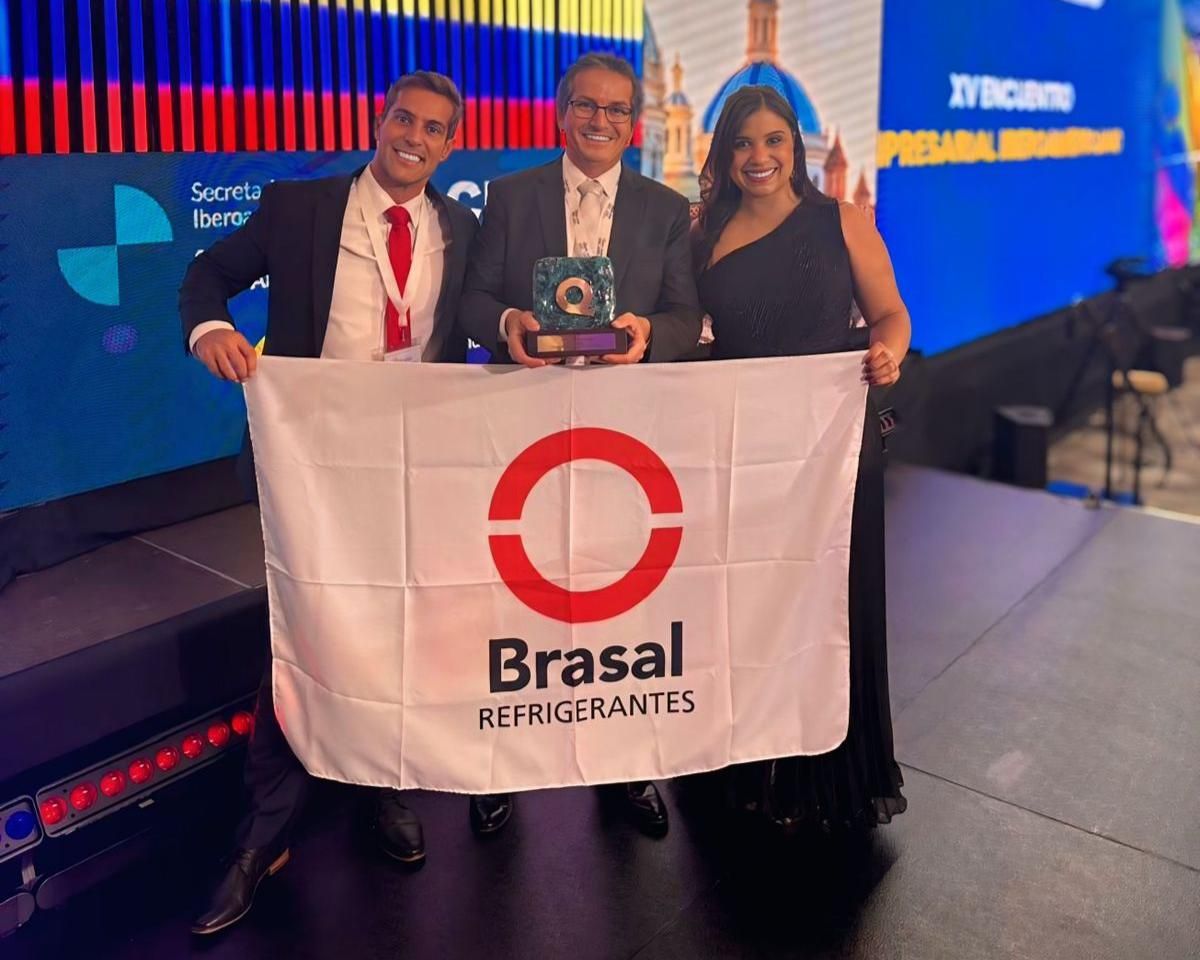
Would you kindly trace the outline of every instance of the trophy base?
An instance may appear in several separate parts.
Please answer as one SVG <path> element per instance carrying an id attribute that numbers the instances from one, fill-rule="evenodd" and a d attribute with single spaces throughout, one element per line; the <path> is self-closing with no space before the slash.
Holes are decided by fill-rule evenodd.
<path id="1" fill-rule="evenodd" d="M 630 343 L 628 332 L 623 329 L 601 329 L 570 331 L 526 331 L 525 336 L 525 349 L 529 356 L 544 359 L 550 359 L 577 356 L 598 356 L 627 353 Z"/>

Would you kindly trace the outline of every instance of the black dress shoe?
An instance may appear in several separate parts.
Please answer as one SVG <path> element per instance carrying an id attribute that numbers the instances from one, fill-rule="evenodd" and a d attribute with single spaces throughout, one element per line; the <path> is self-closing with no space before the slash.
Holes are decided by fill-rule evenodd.
<path id="1" fill-rule="evenodd" d="M 469 797 L 469 816 L 471 828 L 477 836 L 484 836 L 496 833 L 509 821 L 515 801 L 510 793 L 502 795 L 478 795 Z"/>
<path id="2" fill-rule="evenodd" d="M 654 782 L 624 784 L 621 788 L 625 811 L 631 820 L 643 834 L 654 837 L 664 836 L 668 832 L 669 824 L 667 808 Z"/>
<path id="3" fill-rule="evenodd" d="M 400 792 L 393 789 L 381 789 L 377 792 L 374 822 L 375 832 L 380 849 L 391 858 L 407 864 L 417 864 L 423 862 L 426 854 L 422 827 L 417 817 L 401 800 Z"/>
<path id="4" fill-rule="evenodd" d="M 288 849 L 238 849 L 228 870 L 213 892 L 207 909 L 195 919 L 191 927 L 191 933 L 199 935 L 213 934 L 234 924 L 249 912 L 258 886 L 265 878 L 278 872 L 288 861 L 290 855 Z"/>

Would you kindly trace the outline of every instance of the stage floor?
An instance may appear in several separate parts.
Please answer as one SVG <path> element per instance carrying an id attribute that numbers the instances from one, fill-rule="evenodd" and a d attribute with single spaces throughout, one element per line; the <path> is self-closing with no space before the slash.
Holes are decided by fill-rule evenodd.
<path id="1" fill-rule="evenodd" d="M 491 842 L 479 843 L 469 832 L 464 798 L 421 793 L 411 798 L 425 825 L 429 854 L 425 868 L 409 874 L 378 858 L 355 829 L 360 794 L 328 784 L 316 791 L 287 868 L 263 887 L 252 915 L 216 940 L 192 941 L 187 924 L 221 854 L 220 844 L 175 848 L 55 914 L 44 912 L 0 947 L 4 957 L 173 958 L 195 954 L 213 958 L 638 958 L 1006 958 L 1191 960 L 1200 950 L 1200 525 L 1127 509 L 1088 510 L 1081 502 L 921 469 L 893 465 L 888 474 L 890 663 L 898 756 L 904 769 L 909 810 L 864 842 L 761 842 L 734 832 L 714 811 L 702 782 L 671 783 L 672 829 L 660 842 L 639 837 L 590 790 L 546 791 L 520 796 L 512 824 Z M 242 509 L 143 537 L 127 546 L 209 569 L 214 594 L 261 583 L 253 511 Z M 93 593 L 95 622 L 122 615 L 109 607 L 127 594 Z"/>

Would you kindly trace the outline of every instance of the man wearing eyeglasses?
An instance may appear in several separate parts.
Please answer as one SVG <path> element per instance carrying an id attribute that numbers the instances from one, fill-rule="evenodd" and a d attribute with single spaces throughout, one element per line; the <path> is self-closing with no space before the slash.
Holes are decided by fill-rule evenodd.
<path id="1" fill-rule="evenodd" d="M 630 145 L 643 101 L 642 86 L 629 62 L 607 54 L 587 54 L 568 68 L 557 89 L 557 118 L 565 140 L 565 154 L 551 163 L 491 182 L 481 227 L 469 263 L 458 319 L 467 335 L 503 359 L 534 368 L 549 362 L 526 354 L 523 334 L 539 329 L 532 310 L 534 262 L 542 257 L 607 255 L 613 263 L 617 317 L 612 326 L 629 331 L 628 352 L 600 358 L 611 365 L 678 360 L 697 345 L 703 317 L 692 274 L 688 203 L 683 196 L 622 164 L 623 151 Z M 653 782 L 623 785 L 618 792 L 626 811 L 642 832 L 660 836 L 668 830 L 668 812 Z"/>
<path id="2" fill-rule="evenodd" d="M 630 144 L 643 102 L 642 84 L 628 61 L 606 54 L 586 54 L 566 70 L 557 90 L 557 117 L 565 142 L 565 155 L 548 164 L 491 182 L 481 230 L 470 263 L 459 316 L 467 335 L 495 353 L 498 346 L 513 361 L 534 368 L 547 362 L 527 355 L 523 343 L 525 332 L 539 329 L 531 309 L 533 264 L 538 258 L 556 256 L 607 256 L 613 261 L 617 317 L 613 325 L 628 330 L 631 345 L 625 354 L 604 357 L 610 364 L 676 360 L 697 345 L 702 315 L 691 269 L 688 204 L 681 195 L 620 163 L 623 152 Z"/>

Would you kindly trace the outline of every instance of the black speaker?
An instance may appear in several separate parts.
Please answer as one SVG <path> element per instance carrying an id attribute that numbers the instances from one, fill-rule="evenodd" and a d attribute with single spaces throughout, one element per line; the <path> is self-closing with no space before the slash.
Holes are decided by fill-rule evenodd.
<path id="1" fill-rule="evenodd" d="M 1053 416 L 1048 407 L 1019 405 L 998 407 L 993 410 L 993 477 L 1000 481 L 1031 488 L 1044 489 L 1047 484 L 1047 457 L 1050 428 L 1053 424 Z"/>

